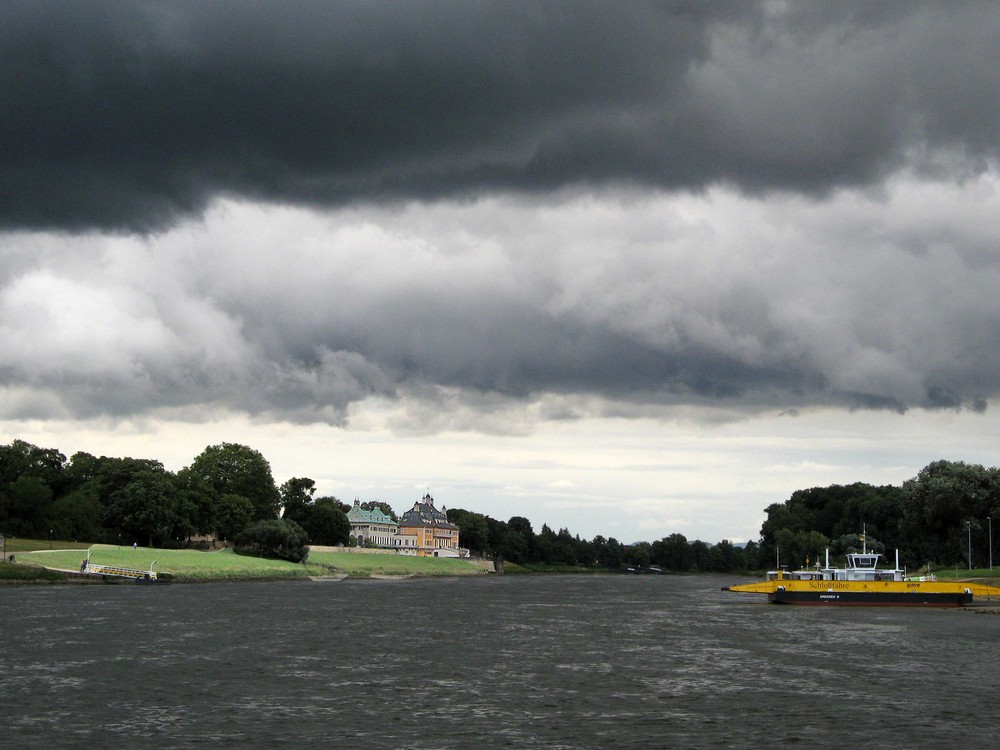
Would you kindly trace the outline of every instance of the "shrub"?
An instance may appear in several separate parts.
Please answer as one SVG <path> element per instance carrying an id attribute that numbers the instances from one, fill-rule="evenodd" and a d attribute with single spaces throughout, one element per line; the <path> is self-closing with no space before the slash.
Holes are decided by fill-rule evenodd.
<path id="1" fill-rule="evenodd" d="M 255 522 L 243 530 L 235 540 L 235 547 L 237 552 L 272 558 L 282 559 L 297 563 L 303 562 L 308 557 L 308 535 L 295 521 L 283 519 L 273 519 Z"/>

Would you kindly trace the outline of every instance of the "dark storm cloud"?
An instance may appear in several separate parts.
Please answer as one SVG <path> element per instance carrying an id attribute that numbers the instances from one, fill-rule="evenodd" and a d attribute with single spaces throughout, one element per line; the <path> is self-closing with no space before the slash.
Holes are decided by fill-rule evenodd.
<path id="1" fill-rule="evenodd" d="M 318 206 L 370 199 L 455 197 L 501 189 L 535 191 L 581 184 L 639 183 L 668 188 L 696 188 L 722 181 L 750 189 L 818 190 L 870 181 L 905 163 L 935 162 L 940 148 L 977 170 L 976 159 L 995 159 L 1000 121 L 991 93 L 1000 89 L 995 40 L 1000 33 L 1000 7 L 995 4 L 796 3 L 790 4 L 587 2 L 150 2 L 56 3 L 33 0 L 0 5 L 0 227 L 150 230 L 201 212 L 214 197 L 228 195 Z"/>
<path id="2" fill-rule="evenodd" d="M 996 250 L 1000 3 L 844 3 L 466 2 L 265 2 L 0 3 L 0 231 L 0 412 L 10 418 L 239 410 L 266 418 L 342 423 L 358 403 L 390 404 L 448 427 L 495 412 L 512 423 L 593 413 L 635 414 L 679 408 L 745 414 L 768 408 L 982 409 L 1000 393 L 1000 270 Z"/>

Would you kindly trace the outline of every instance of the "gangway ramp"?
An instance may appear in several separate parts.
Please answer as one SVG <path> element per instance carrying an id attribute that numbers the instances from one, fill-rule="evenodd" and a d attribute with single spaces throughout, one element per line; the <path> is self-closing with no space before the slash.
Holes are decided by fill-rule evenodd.
<path id="1" fill-rule="evenodd" d="M 153 570 L 154 560 L 150 565 L 149 569 L 137 569 L 119 566 L 96 564 L 90 562 L 90 554 L 88 550 L 88 556 L 81 566 L 80 573 L 103 577 L 104 580 L 129 580 L 138 584 L 163 584 L 171 582 L 172 574 L 159 574 Z"/>

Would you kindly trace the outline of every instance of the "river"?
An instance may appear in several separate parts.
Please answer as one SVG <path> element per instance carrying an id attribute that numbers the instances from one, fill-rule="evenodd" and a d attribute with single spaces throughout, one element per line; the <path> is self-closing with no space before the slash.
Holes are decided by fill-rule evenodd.
<path id="1" fill-rule="evenodd" d="M 508 576 L 392 581 L 290 582 L 167 586 L 8 586 L 0 589 L 0 746 L 14 748 L 334 747 L 439 750 L 454 748 L 819 748 L 991 746 L 1000 732 L 997 713 L 1000 616 L 957 610 L 783 607 L 719 590 L 734 579 L 705 576 Z"/>

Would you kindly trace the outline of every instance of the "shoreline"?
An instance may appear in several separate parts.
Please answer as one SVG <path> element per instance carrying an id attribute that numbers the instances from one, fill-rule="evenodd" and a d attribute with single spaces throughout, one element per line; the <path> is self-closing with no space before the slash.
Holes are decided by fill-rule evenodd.
<path id="1" fill-rule="evenodd" d="M 197 550 L 150 548 L 102 544 L 95 544 L 84 548 L 38 549 L 18 551 L 16 562 L 0 561 L 0 583 L 11 585 L 55 584 L 78 585 L 104 581 L 98 572 L 81 573 L 80 557 L 84 555 L 92 563 L 136 570 L 154 570 L 162 577 L 170 576 L 172 583 L 249 582 L 285 580 L 332 581 L 350 578 L 394 580 L 407 577 L 459 577 L 492 574 L 492 562 L 476 558 L 462 560 L 401 556 L 395 559 L 384 555 L 338 554 L 341 550 L 315 549 L 301 565 L 284 560 L 241 554 L 229 549 L 207 552 Z"/>
<path id="2" fill-rule="evenodd" d="M 306 571 L 283 575 L 227 574 L 196 576 L 170 573 L 171 577 L 169 584 L 163 583 L 158 585 L 172 585 L 277 582 L 311 582 L 324 583 L 348 580 L 389 582 L 416 579 L 451 578 L 455 579 L 479 577 L 496 574 L 483 571 L 469 574 L 411 572 L 355 574 L 333 570 L 324 574 Z M 108 580 L 97 574 L 87 574 L 64 568 L 49 567 L 39 564 L 18 562 L 12 563 L 2 562 L 0 566 L 13 567 L 27 574 L 23 577 L 0 577 L 0 586 L 125 585 L 138 585 L 128 580 Z"/>

